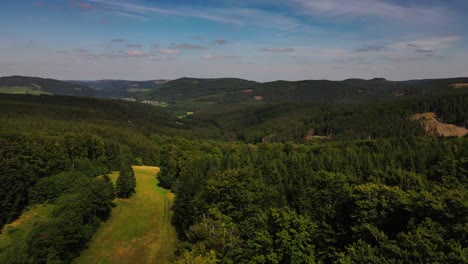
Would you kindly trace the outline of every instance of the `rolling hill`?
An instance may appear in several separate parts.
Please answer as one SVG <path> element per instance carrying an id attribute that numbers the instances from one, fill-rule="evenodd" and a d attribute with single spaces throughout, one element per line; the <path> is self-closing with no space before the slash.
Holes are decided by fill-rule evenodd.
<path id="1" fill-rule="evenodd" d="M 119 80 L 115 80 L 109 79 L 107 80 L 85 81 L 67 81 L 69 82 L 78 84 L 88 86 L 99 91 L 104 97 L 129 97 L 134 96 L 140 93 L 144 93 L 153 90 L 165 83 L 169 80 L 155 80 L 141 81 Z"/>
<path id="2" fill-rule="evenodd" d="M 260 101 L 274 103 L 358 103 L 373 102 L 377 100 L 388 100 L 409 97 L 432 95 L 460 94 L 468 92 L 463 84 L 468 83 L 468 78 L 435 79 L 400 81 L 391 81 L 381 78 L 375 78 L 370 80 L 356 79 L 349 79 L 341 81 L 317 80 L 289 81 L 277 81 L 262 83 L 240 79 L 229 78 L 211 79 L 182 78 L 164 83 L 164 84 L 139 97 L 143 99 L 153 99 L 163 101 L 178 101 L 189 100 L 197 102 L 236 103 Z"/>
<path id="3" fill-rule="evenodd" d="M 0 93 L 29 94 L 44 94 L 57 95 L 80 96 L 99 96 L 98 91 L 87 86 L 79 84 L 66 82 L 52 79 L 48 79 L 35 77 L 17 76 L 11 76 L 7 77 L 0 77 Z"/>

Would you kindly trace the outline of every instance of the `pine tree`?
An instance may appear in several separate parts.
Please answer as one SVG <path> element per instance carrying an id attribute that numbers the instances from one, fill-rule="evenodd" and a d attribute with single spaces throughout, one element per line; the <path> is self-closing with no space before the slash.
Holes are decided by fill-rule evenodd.
<path id="1" fill-rule="evenodd" d="M 123 165 L 121 168 L 116 184 L 116 193 L 117 197 L 122 198 L 127 198 L 131 197 L 132 194 L 135 193 L 136 181 L 134 173 L 130 165 Z"/>

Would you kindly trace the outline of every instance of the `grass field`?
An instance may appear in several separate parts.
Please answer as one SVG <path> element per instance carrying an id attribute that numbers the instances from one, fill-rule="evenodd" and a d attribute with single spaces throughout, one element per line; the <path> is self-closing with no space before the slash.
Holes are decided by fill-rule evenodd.
<path id="1" fill-rule="evenodd" d="M 136 193 L 129 199 L 116 199 L 116 206 L 113 210 L 110 218 L 104 223 L 100 227 L 93 237 L 88 249 L 83 252 L 80 257 L 75 260 L 75 263 L 168 263 L 177 243 L 177 236 L 175 228 L 171 224 L 172 213 L 170 209 L 174 197 L 172 193 L 157 186 L 156 172 L 159 172 L 159 168 L 146 166 L 133 166 L 137 182 Z M 119 173 L 113 173 L 110 178 L 115 181 Z"/>
<path id="2" fill-rule="evenodd" d="M 39 95 L 44 94 L 51 95 L 51 93 L 46 92 L 39 90 L 32 90 L 32 88 L 24 86 L 20 86 L 8 87 L 1 86 L 3 87 L 0 87 L 0 93 L 13 94 L 24 94 Z"/>
<path id="3" fill-rule="evenodd" d="M 0 235 L 0 252 L 8 250 L 13 245 L 15 241 L 24 241 L 26 236 L 31 230 L 35 223 L 45 220 L 49 219 L 52 211 L 55 205 L 41 205 L 34 205 L 30 207 L 16 220 L 11 223 L 4 226 Z"/>

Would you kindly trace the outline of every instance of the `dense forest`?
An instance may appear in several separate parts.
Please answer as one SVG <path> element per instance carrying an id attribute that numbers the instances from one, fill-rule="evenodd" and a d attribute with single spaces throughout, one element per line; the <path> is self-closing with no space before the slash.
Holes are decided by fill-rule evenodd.
<path id="1" fill-rule="evenodd" d="M 191 263 L 197 258 L 205 259 L 209 263 L 455 263 L 466 263 L 466 226 L 468 214 L 466 185 L 468 178 L 468 142 L 466 137 L 445 139 L 402 138 L 329 143 L 319 143 L 308 145 L 262 143 L 258 145 L 201 143 L 197 145 L 181 140 L 162 151 L 167 158 L 161 163 L 162 171 L 159 177 L 162 183 L 174 190 L 176 194 L 174 221 L 179 225 L 185 243 L 180 245 L 178 263 Z"/>
<path id="2" fill-rule="evenodd" d="M 45 213 L 26 230 L 6 229 L 7 239 L 0 239 L 0 263 L 69 263 L 78 256 L 99 226 L 112 212 L 114 197 L 130 197 L 135 186 L 131 164 L 159 165 L 161 173 L 157 176 L 161 185 L 175 192 L 173 223 L 178 227 L 181 241 L 173 263 L 464 263 L 468 261 L 468 191 L 468 138 L 429 136 L 420 123 L 409 118 L 416 113 L 435 112 L 440 121 L 464 127 L 468 125 L 468 95 L 451 95 L 352 105 L 299 104 L 219 105 L 216 112 L 204 111 L 182 120 L 169 111 L 151 106 L 118 100 L 55 96 L 0 95 L 0 226 L 10 223 L 33 207 L 41 207 Z M 120 180 L 115 187 L 105 175 L 112 171 L 120 171 Z"/>

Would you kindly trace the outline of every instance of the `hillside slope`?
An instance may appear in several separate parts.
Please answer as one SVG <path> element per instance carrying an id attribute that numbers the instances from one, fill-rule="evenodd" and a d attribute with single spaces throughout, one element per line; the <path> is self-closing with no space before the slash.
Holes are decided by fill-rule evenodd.
<path id="1" fill-rule="evenodd" d="M 47 79 L 35 77 L 17 76 L 11 76 L 9 77 L 0 77 L 0 93 L 2 92 L 2 88 L 15 87 L 22 87 L 26 88 L 25 90 L 41 92 L 56 95 L 83 96 L 98 96 L 98 91 L 84 85 L 71 83 L 57 80 L 53 79 Z"/>
<path id="2" fill-rule="evenodd" d="M 157 88 L 164 83 L 168 82 L 168 80 L 155 80 L 141 81 L 119 80 L 113 80 L 108 80 L 86 81 L 67 81 L 69 82 L 83 85 L 88 86 L 99 91 L 104 97 L 129 97 L 138 95 L 140 93 L 144 93 L 152 90 Z"/>
<path id="3" fill-rule="evenodd" d="M 170 81 L 146 93 L 141 93 L 136 97 L 140 100 L 149 99 L 169 103 L 169 109 L 180 113 L 196 111 L 207 109 L 211 111 L 218 111 L 220 107 L 232 104 L 253 105 L 277 103 L 305 103 L 312 104 L 373 103 L 377 101 L 388 101 L 431 96 L 468 94 L 467 84 L 468 78 L 435 79 L 400 81 L 389 81 L 382 78 L 377 78 L 369 80 L 357 79 L 349 79 L 342 81 L 316 80 L 290 81 L 277 81 L 261 83 L 239 79 L 226 78 L 216 79 L 205 79 L 184 78 Z"/>

